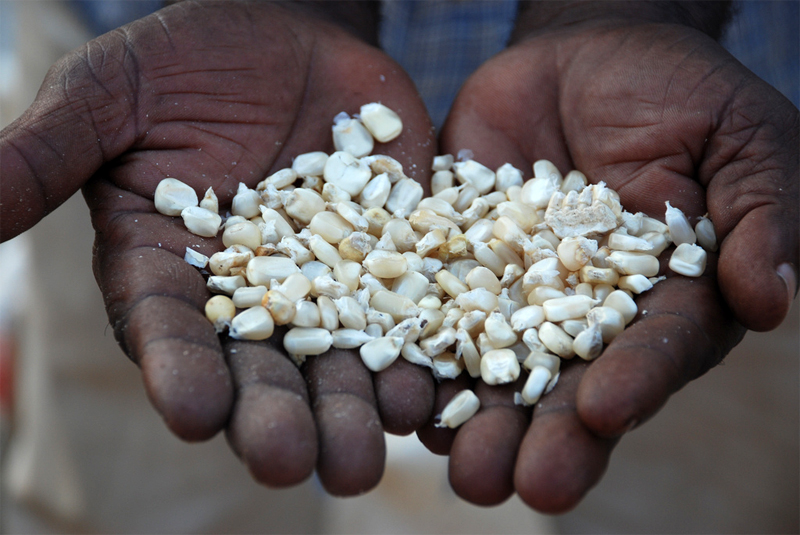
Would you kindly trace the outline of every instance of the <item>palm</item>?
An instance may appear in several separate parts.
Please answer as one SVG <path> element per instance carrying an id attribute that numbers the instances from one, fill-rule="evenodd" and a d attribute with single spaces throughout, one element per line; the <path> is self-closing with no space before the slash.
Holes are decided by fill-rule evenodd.
<path id="1" fill-rule="evenodd" d="M 182 260 L 187 245 L 208 254 L 222 248 L 219 239 L 202 239 L 187 232 L 181 221 L 156 214 L 152 202 L 154 188 L 163 177 L 177 177 L 201 193 L 212 186 L 225 210 L 241 181 L 251 187 L 273 171 L 289 166 L 294 155 L 315 150 L 332 151 L 330 123 L 339 111 L 355 112 L 364 102 L 381 101 L 401 113 L 406 127 L 401 138 L 377 149 L 395 156 L 420 182 L 428 179 L 424 170 L 415 175 L 411 162 L 430 161 L 434 150 L 428 117 L 412 83 L 386 55 L 335 27 L 269 4 L 194 4 L 187 1 L 92 41 L 54 67 L 34 108 L 2 133 L 3 195 L 7 200 L 38 182 L 44 190 L 41 205 L 22 215 L 7 201 L 3 206 L 3 239 L 21 231 L 74 192 L 92 174 L 84 189 L 96 232 L 95 273 L 106 300 L 110 321 L 122 346 L 142 370 L 149 397 L 174 432 L 187 440 L 204 440 L 226 427 L 231 445 L 261 482 L 278 486 L 298 483 L 317 468 L 325 488 L 336 495 L 364 492 L 381 478 L 385 453 L 382 430 L 410 433 L 430 416 L 433 387 L 428 375 L 403 361 L 373 378 L 353 352 L 333 351 L 299 370 L 283 355 L 279 341 L 269 345 L 230 341 L 223 347 L 201 311 L 208 294 L 201 275 Z M 419 396 L 392 395 L 399 383 L 418 390 Z"/>
<path id="2" fill-rule="evenodd" d="M 684 27 L 655 27 L 576 30 L 535 37 L 508 49 L 478 70 L 460 92 L 440 139 L 443 152 L 472 149 L 477 159 L 495 167 L 507 161 L 526 171 L 534 160 L 550 159 L 564 172 L 574 168 L 584 171 L 592 182 L 604 181 L 618 191 L 627 210 L 663 218 L 665 199 L 694 217 L 709 211 L 722 243 L 718 270 L 715 261 L 700 280 L 672 277 L 638 299 L 640 315 L 591 367 L 570 362 L 554 392 L 537 405 L 527 431 L 518 423 L 528 416 L 513 404 L 510 391 L 453 435 L 427 429 L 421 436 L 436 449 L 451 452 L 450 477 L 456 492 L 477 503 L 497 503 L 515 490 L 534 508 L 556 512 L 572 507 L 602 474 L 615 438 L 655 413 L 672 393 L 719 362 L 745 332 L 737 320 L 754 329 L 776 327 L 788 308 L 787 294 L 775 272 L 773 247 L 781 238 L 788 245 L 781 260 L 797 264 L 797 225 L 781 225 L 780 217 L 797 217 L 797 146 L 774 146 L 776 136 L 797 136 L 797 111 L 705 37 Z M 759 280 L 742 278 L 741 264 L 745 247 L 754 273 L 774 274 Z M 756 237 L 775 230 L 783 235 L 760 242 Z M 771 204 L 764 200 L 771 194 L 786 200 Z M 486 458 L 486 443 L 496 446 Z M 789 196 L 775 195 L 782 186 Z"/>

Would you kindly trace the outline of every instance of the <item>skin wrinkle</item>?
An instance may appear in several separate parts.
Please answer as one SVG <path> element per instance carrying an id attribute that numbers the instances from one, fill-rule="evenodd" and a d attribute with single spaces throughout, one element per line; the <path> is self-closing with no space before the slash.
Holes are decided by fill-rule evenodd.
<path id="1" fill-rule="evenodd" d="M 161 12 L 157 11 L 153 15 L 163 30 L 164 35 L 169 43 L 169 47 L 171 51 L 175 51 L 176 47 L 171 34 L 168 23 L 166 21 Z"/>
<path id="2" fill-rule="evenodd" d="M 46 216 L 50 211 L 47 207 L 49 203 L 48 200 L 47 189 L 39 174 L 35 172 L 32 162 L 27 156 L 24 150 L 21 149 L 13 139 L 6 142 L 9 146 L 13 147 L 25 164 L 29 171 L 29 175 L 33 180 L 33 184 L 36 188 L 38 192 L 39 201 L 38 205 L 43 207 L 41 217 Z M 34 137 L 40 138 L 27 127 L 22 129 Z M 49 147 L 49 143 L 44 145 Z M 0 201 L 0 205 L 4 204 Z M 56 151 L 51 148 L 54 152 Z"/>

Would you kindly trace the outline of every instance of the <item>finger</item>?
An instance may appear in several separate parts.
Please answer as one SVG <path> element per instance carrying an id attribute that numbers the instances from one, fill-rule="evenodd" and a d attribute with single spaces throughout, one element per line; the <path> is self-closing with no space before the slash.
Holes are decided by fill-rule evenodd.
<path id="1" fill-rule="evenodd" d="M 618 436 L 648 419 L 666 402 L 670 395 L 721 361 L 728 351 L 741 340 L 744 330 L 735 320 L 723 301 L 713 278 L 709 276 L 693 279 L 675 276 L 655 285 L 653 289 L 640 296 L 637 301 L 640 312 L 635 320 L 608 346 L 604 352 L 588 369 L 578 390 L 577 405 L 580 416 L 587 426 L 601 436 Z"/>
<path id="2" fill-rule="evenodd" d="M 224 344 L 236 391 L 236 397 L 227 431 L 228 441 L 256 480 L 268 486 L 283 487 L 297 484 L 308 478 L 313 472 L 317 461 L 318 447 L 317 433 L 304 379 L 296 366 L 272 344 L 245 342 L 228 339 Z"/>
<path id="3" fill-rule="evenodd" d="M 209 295 L 201 273 L 183 260 L 184 243 L 200 243 L 200 249 L 214 247 L 213 240 L 197 240 L 177 224 L 165 224 L 165 218 L 159 214 L 124 212 L 112 218 L 96 206 L 111 204 L 109 198 L 136 207 L 135 196 L 113 188 L 104 183 L 97 182 L 86 190 L 87 200 L 95 209 L 94 223 L 98 232 L 95 248 L 95 274 L 104 297 L 110 323 L 119 342 L 131 359 L 140 366 L 148 396 L 171 430 L 186 441 L 208 439 L 222 429 L 228 418 L 233 398 L 232 383 L 217 335 L 202 312 Z"/>
<path id="4" fill-rule="evenodd" d="M 800 263 L 800 133 L 800 121 L 797 108 L 758 79 L 741 91 L 735 104 L 709 142 L 708 162 L 700 173 L 708 182 L 709 211 L 721 242 L 719 268 L 719 284 L 728 303 L 734 311 L 738 320 L 750 329 L 762 331 L 776 328 L 786 316 L 797 291 L 798 267 Z"/>
<path id="5" fill-rule="evenodd" d="M 417 430 L 430 420 L 434 404 L 435 387 L 432 375 L 428 369 L 413 364 L 402 358 L 398 358 L 394 363 L 384 370 L 375 374 L 373 380 L 374 389 L 380 416 L 385 431 L 396 435 L 407 435 Z"/>
<path id="6" fill-rule="evenodd" d="M 449 479 L 453 490 L 462 498 L 474 504 L 487 506 L 500 504 L 514 493 L 513 477 L 518 448 L 529 423 L 529 410 L 514 403 L 514 393 L 519 391 L 524 383 L 524 377 L 513 383 L 499 386 L 488 386 L 482 381 L 477 382 L 475 391 L 481 402 L 480 411 L 459 428 L 450 450 Z"/>
<path id="7" fill-rule="evenodd" d="M 417 430 L 417 436 L 424 446 L 434 454 L 445 455 L 449 454 L 458 429 L 452 429 L 445 427 L 435 427 L 441 413 L 452 398 L 460 391 L 471 387 L 472 382 L 468 374 L 462 373 L 454 380 L 443 380 L 435 385 L 435 394 L 433 408 L 431 412 L 431 417 L 425 425 Z"/>
<path id="8" fill-rule="evenodd" d="M 319 442 L 319 452 L 317 470 L 321 483 L 328 493 L 337 496 L 350 496 L 364 493 L 377 485 L 383 474 L 386 451 L 382 425 L 377 409 L 371 375 L 356 352 L 333 349 L 323 355 L 308 357 L 305 364 L 305 373 L 314 416 L 317 423 Z"/>
<path id="9" fill-rule="evenodd" d="M 599 438 L 586 427 L 576 413 L 575 396 L 582 375 L 587 366 L 583 363 L 571 362 L 563 366 L 557 386 L 535 406 L 531 424 L 520 445 L 514 475 L 514 486 L 521 499 L 533 508 L 543 513 L 558 514 L 566 512 L 579 503 L 582 498 L 600 479 L 607 466 L 615 440 Z"/>

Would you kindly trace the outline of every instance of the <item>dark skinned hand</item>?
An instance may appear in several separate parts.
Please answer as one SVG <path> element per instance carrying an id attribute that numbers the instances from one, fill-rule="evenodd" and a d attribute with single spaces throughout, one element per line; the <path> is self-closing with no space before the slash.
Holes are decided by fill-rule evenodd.
<path id="1" fill-rule="evenodd" d="M 189 245 L 208 255 L 223 248 L 220 239 L 202 239 L 187 232 L 180 218 L 169 218 L 154 211 L 153 196 L 158 181 L 171 175 L 193 186 L 200 196 L 212 186 L 226 208 L 241 181 L 252 187 L 268 175 L 291 164 L 292 157 L 308 151 L 333 151 L 330 127 L 337 112 L 355 113 L 366 102 L 381 101 L 401 114 L 405 124 L 403 136 L 374 150 L 396 157 L 412 177 L 424 183 L 429 177 L 425 165 L 415 172 L 410 163 L 431 161 L 436 147 L 427 113 L 412 82 L 396 63 L 364 40 L 314 14 L 312 7 L 289 7 L 268 3 L 209 3 L 181 2 L 90 42 L 53 65 L 32 108 L 0 134 L 1 177 L 0 236 L 4 241 L 24 231 L 82 187 L 96 232 L 94 267 L 116 337 L 130 358 L 140 367 L 148 396 L 171 430 L 186 441 L 205 440 L 225 428 L 229 442 L 258 481 L 276 487 L 298 484 L 316 469 L 325 488 L 334 495 L 354 495 L 374 487 L 382 476 L 385 454 L 383 431 L 408 434 L 430 418 L 434 389 L 429 372 L 402 360 L 380 374 L 370 374 L 354 351 L 331 351 L 298 369 L 285 355 L 278 335 L 268 344 L 220 340 L 202 312 L 209 294 L 200 273 L 182 260 Z M 368 8 L 364 2 L 351 9 Z"/>
<path id="2" fill-rule="evenodd" d="M 530 507 L 553 514 L 571 509 L 601 477 L 618 437 L 653 416 L 674 392 L 721 361 L 748 329 L 768 330 L 777 326 L 787 313 L 796 290 L 798 251 L 798 111 L 785 98 L 742 66 L 707 35 L 686 26 L 618 21 L 586 22 L 531 33 L 481 67 L 467 81 L 458 96 L 439 140 L 442 153 L 471 149 L 477 159 L 493 169 L 507 161 L 528 173 L 536 159 L 551 159 L 563 173 L 578 168 L 594 183 L 603 181 L 619 192 L 623 206 L 630 212 L 642 211 L 663 221 L 666 199 L 693 218 L 709 213 L 721 244 L 718 257 L 711 258 L 705 275 L 697 279 L 675 276 L 663 265 L 667 279 L 638 298 L 639 315 L 594 363 L 565 362 L 557 387 L 537 404 L 531 413 L 513 404 L 513 388 L 490 388 L 479 381 L 474 387 L 483 404 L 478 414 L 456 431 L 427 427 L 417 433 L 432 451 L 450 454 L 450 482 L 460 497 L 477 504 L 497 504 L 516 492 Z M 443 383 L 437 393 L 436 412 L 469 380 L 461 376 L 458 383 Z"/>

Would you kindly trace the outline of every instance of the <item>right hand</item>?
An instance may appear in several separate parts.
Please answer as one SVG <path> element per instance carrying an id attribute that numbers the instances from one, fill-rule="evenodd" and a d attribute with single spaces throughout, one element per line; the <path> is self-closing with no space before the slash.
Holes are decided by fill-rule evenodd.
<path id="1" fill-rule="evenodd" d="M 333 351 L 310 360 L 300 371 L 285 355 L 277 336 L 269 344 L 232 341 L 221 343 L 202 311 L 209 294 L 201 274 L 182 260 L 188 245 L 208 255 L 223 248 L 219 238 L 205 239 L 190 234 L 179 220 L 156 213 L 152 196 L 161 178 L 176 177 L 194 187 L 200 196 L 212 186 L 225 210 L 241 181 L 251 187 L 276 170 L 290 166 L 292 157 L 313 150 L 332 152 L 331 121 L 338 112 L 356 113 L 362 104 L 380 100 L 403 116 L 404 132 L 399 138 L 374 150 L 398 158 L 410 176 L 424 183 L 429 179 L 427 166 L 412 167 L 410 163 L 431 161 L 436 147 L 428 114 L 411 80 L 387 55 L 350 33 L 303 10 L 272 3 L 196 3 L 187 0 L 93 40 L 53 65 L 32 107 L 0 133 L 0 238 L 4 241 L 26 230 L 82 187 L 96 232 L 94 268 L 117 340 L 141 370 L 148 396 L 171 430 L 185 440 L 205 440 L 225 428 L 232 447 L 259 481 L 270 486 L 296 485 L 317 469 L 323 485 L 331 494 L 352 495 L 371 489 L 381 478 L 385 456 L 384 429 L 405 435 L 429 419 L 433 401 L 433 382 L 428 371 L 401 361 L 373 377 L 353 351 Z"/>

